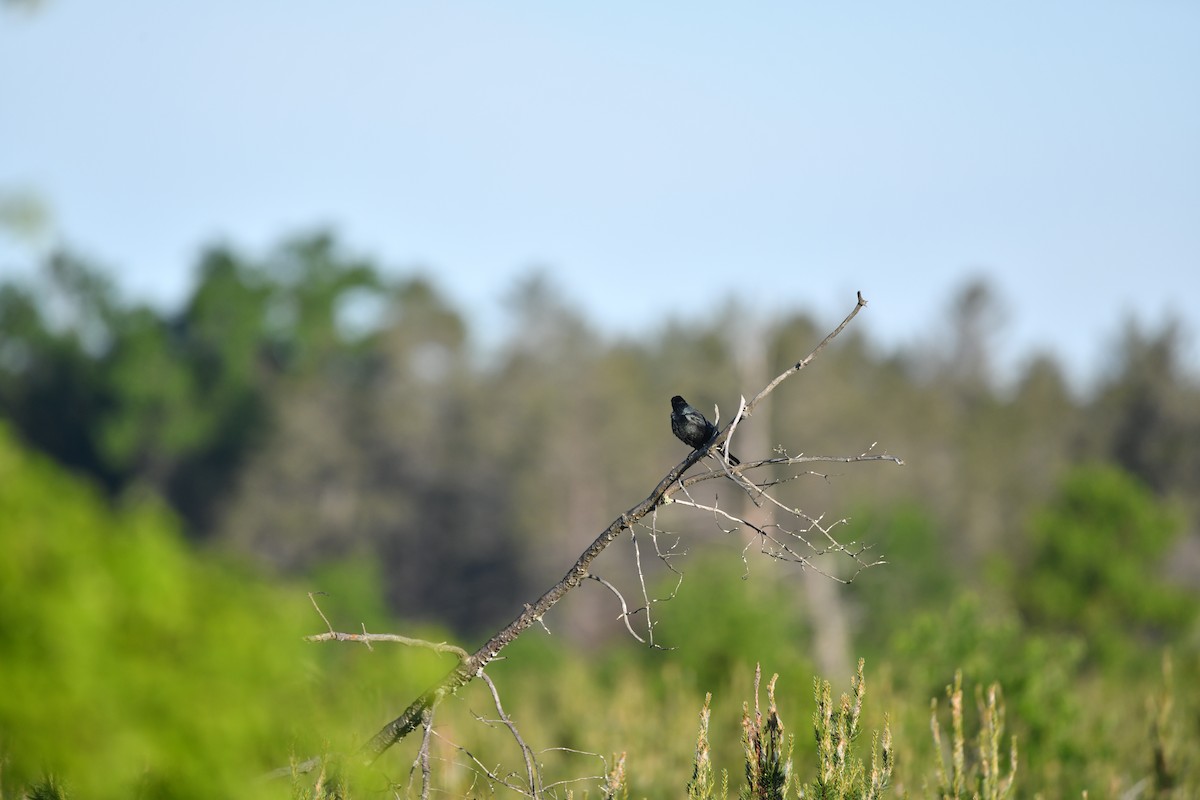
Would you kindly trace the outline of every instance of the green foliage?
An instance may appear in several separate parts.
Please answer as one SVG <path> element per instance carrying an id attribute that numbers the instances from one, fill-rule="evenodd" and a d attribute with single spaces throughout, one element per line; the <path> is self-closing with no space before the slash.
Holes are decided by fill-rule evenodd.
<path id="1" fill-rule="evenodd" d="M 607 774 L 605 783 L 601 788 L 600 796 L 606 800 L 628 800 L 628 788 L 625 771 L 625 754 L 615 757 L 611 771 Z"/>
<path id="2" fill-rule="evenodd" d="M 977 686 L 977 704 L 980 717 L 980 727 L 972 758 L 968 760 L 964 723 L 962 673 L 957 671 L 953 686 L 947 686 L 946 691 L 951 717 L 950 765 L 948 770 L 942 740 L 942 730 L 938 718 L 938 704 L 935 697 L 931 702 L 931 727 L 938 757 L 937 774 L 937 795 L 945 800 L 960 800 L 965 797 L 981 800 L 1002 800 L 1011 793 L 1017 769 L 1017 744 L 1015 735 L 1011 740 L 1006 773 L 1001 761 L 1001 750 L 1004 727 L 1004 707 L 999 684 L 994 683 L 988 688 L 986 702 L 981 686 Z"/>
<path id="3" fill-rule="evenodd" d="M 385 579 L 379 561 L 360 556 L 353 556 L 342 559 L 332 559 L 322 565 L 317 566 L 307 578 L 308 585 L 316 588 L 319 593 L 314 599 L 328 618 L 343 620 L 353 620 L 375 631 L 381 631 L 394 620 L 385 608 L 382 587 Z"/>
<path id="4" fill-rule="evenodd" d="M 741 798 L 786 798 L 794 785 L 796 798 L 879 798 L 888 795 L 898 761 L 907 761 L 907 771 L 895 790 L 899 796 L 937 798 L 941 800 L 1002 800 L 1015 795 L 1018 764 L 1017 736 L 1005 739 L 1006 705 L 999 683 L 975 687 L 977 718 L 971 719 L 964 705 L 963 672 L 956 671 L 953 684 L 945 687 L 950 729 L 944 729 L 937 698 L 930 700 L 925 730 L 932 733 L 932 749 L 913 747 L 914 742 L 892 739 L 891 726 L 885 720 L 882 731 L 873 737 L 870 769 L 856 753 L 865 689 L 861 660 L 849 692 L 834 703 L 829 682 L 815 680 L 814 742 L 819 766 L 813 782 L 797 786 L 791 773 L 792 745 L 775 710 L 774 679 L 768 687 L 770 702 L 767 715 L 745 709 L 742 735 L 747 783 L 740 793 Z M 1030 781 L 1027 770 L 1025 781 L 1037 795 L 1072 796 L 1091 789 L 1135 797 L 1151 786 L 1158 797 L 1190 797 L 1200 778 L 1193 755 L 1200 740 L 1200 728 L 1180 725 L 1180 719 L 1193 711 L 1200 694 L 1189 693 L 1188 712 L 1178 713 L 1168 660 L 1164 665 L 1165 689 L 1151 702 L 1150 742 L 1142 740 L 1140 754 L 1145 760 L 1120 779 L 1100 772 L 1090 776 L 1075 772 L 1069 789 Z M 700 732 L 687 796 L 697 798 L 726 798 L 726 791 L 714 791 L 710 753 L 712 742 L 730 738 L 710 729 L 709 696 L 700 715 Z M 1127 713 L 1117 712 L 1126 728 L 1132 721 Z"/>
<path id="5" fill-rule="evenodd" d="M 98 422 L 108 405 L 96 353 L 108 343 L 108 330 L 104 323 L 113 316 L 111 291 L 101 281 L 79 278 L 91 269 L 72 257 L 58 253 L 47 261 L 44 272 L 52 288 L 42 291 L 16 283 L 0 284 L 0 414 L 22 433 L 24 439 L 68 467 L 90 473 L 109 486 L 117 479 L 117 470 L 107 462 L 99 444 Z M 84 292 L 83 287 L 92 287 L 91 295 Z"/>
<path id="6" fill-rule="evenodd" d="M 214 498 L 227 496 L 241 458 L 270 431 L 272 404 L 280 392 L 295 390 L 294 381 L 344 378 L 363 369 L 362 337 L 344 318 L 371 299 L 389 296 L 372 265 L 343 255 L 329 235 L 318 234 L 291 240 L 259 262 L 217 247 L 201 256 L 198 285 L 182 312 L 170 315 L 122 302 L 106 273 L 71 254 L 56 254 L 46 262 L 39 285 L 0 284 L 0 413 L 12 420 L 24 437 L 64 462 L 98 476 L 116 493 L 133 486 L 147 486 L 166 497 L 200 533 L 212 526 Z"/>
<path id="7" fill-rule="evenodd" d="M 315 776 L 298 772 L 292 775 L 292 800 L 351 800 L 353 795 L 344 771 L 344 759 L 326 753 L 322 758 L 320 764 L 316 769 Z"/>
<path id="8" fill-rule="evenodd" d="M 942 609 L 952 602 L 957 592 L 954 573 L 946 568 L 941 532 L 933 515 L 928 511 L 908 502 L 885 508 L 866 508 L 851 515 L 857 540 L 871 543 L 873 551 L 886 559 L 886 566 L 865 571 L 856 581 L 851 601 L 861 609 L 857 637 L 861 651 L 870 656 L 883 656 L 890 636 L 908 625 L 918 615 L 931 609 Z"/>
<path id="9" fill-rule="evenodd" d="M 709 800 L 715 797 L 726 797 L 727 786 L 723 787 L 721 794 L 717 795 L 714 773 L 710 751 L 709 728 L 711 713 L 711 693 L 707 693 L 700 714 L 700 721 L 692 776 L 686 787 L 688 797 L 692 800 Z"/>
<path id="10" fill-rule="evenodd" d="M 974 685 L 994 680 L 1007 688 L 1012 725 L 1037 768 L 1060 774 L 1083 768 L 1094 754 L 1077 734 L 1085 721 L 1080 675 L 1083 666 L 1084 644 L 1076 638 L 1060 635 L 1045 635 L 1029 631 L 1016 615 L 973 594 L 964 594 L 943 611 L 922 613 L 895 634 L 890 647 L 890 662 L 894 665 L 892 679 L 909 698 L 937 696 L 948 679 L 959 670 Z"/>
<path id="11" fill-rule="evenodd" d="M 809 628 L 803 617 L 803 608 L 796 602 L 796 577 L 770 563 L 756 562 L 748 575 L 737 557 L 727 552 L 721 559 L 713 556 L 688 560 L 683 581 L 673 601 L 656 605 L 659 641 L 673 648 L 670 661 L 686 675 L 691 686 L 726 688 L 732 676 L 742 674 L 758 663 L 777 663 L 786 680 L 805 680 L 812 672 L 812 664 L 795 645 L 809 638 Z M 665 578 L 656 595 L 668 597 L 676 582 Z M 662 661 L 659 652 L 643 653 L 646 659 Z"/>
<path id="12" fill-rule="evenodd" d="M 66 786 L 74 796 L 278 796 L 289 787 L 254 784 L 250 777 L 309 754 L 347 752 L 449 666 L 347 644 L 303 644 L 299 634 L 323 629 L 298 590 L 284 596 L 242 571 L 186 548 L 169 516 L 148 504 L 112 510 L 91 490 L 4 439 L 0 452 L 0 669 L 0 725 L 4 791 Z M 1080 656 L 1024 628 L 1017 617 L 966 598 L 942 613 L 917 619 L 897 638 L 880 703 L 899 716 L 904 738 L 891 741 L 892 724 L 883 723 L 869 766 L 854 752 L 865 717 L 862 667 L 839 702 L 825 681 L 814 687 L 814 779 L 801 785 L 794 764 L 807 763 L 811 753 L 795 753 L 782 724 L 772 680 L 766 710 L 742 708 L 743 797 L 862 797 L 879 795 L 899 763 L 909 791 L 927 776 L 939 795 L 1001 797 L 1013 786 L 1001 735 L 1011 723 L 1023 742 L 1025 784 L 1061 795 L 1102 786 L 1131 786 L 1144 776 L 1162 786 L 1195 787 L 1195 692 L 1179 693 L 1174 685 L 1194 686 L 1194 670 L 1156 693 L 1151 715 L 1138 718 L 1145 682 L 1093 687 L 1079 679 Z M 736 714 L 705 702 L 699 737 L 689 742 L 681 733 L 692 726 L 696 675 L 723 683 L 726 674 L 689 669 L 689 680 L 679 680 L 694 635 L 701 659 L 717 656 L 717 639 L 706 646 L 702 626 L 663 616 L 660 631 L 674 636 L 680 648 L 654 658 L 586 657 L 545 636 L 520 643 L 489 669 L 524 737 L 538 750 L 550 745 L 595 752 L 629 749 L 595 784 L 603 796 L 666 796 L 686 782 L 689 797 L 727 798 L 729 770 L 718 768 L 713 751 L 736 748 Z M 783 650 L 801 635 L 783 612 L 786 593 L 759 574 L 743 582 L 736 562 L 703 569 L 699 563 L 684 585 L 702 586 L 715 599 L 689 608 L 686 593 L 658 607 L 697 612 L 720 630 L 751 626 L 734 647 L 756 652 L 755 640 Z M 951 693 L 951 760 L 938 773 L 939 749 L 920 742 L 929 719 L 910 725 L 926 689 L 960 659 L 977 684 L 996 675 L 1010 681 L 1007 716 L 998 693 L 979 694 L 978 728 L 962 720 L 961 677 Z M 490 715 L 487 692 L 471 685 L 439 710 L 439 729 L 486 763 L 519 763 L 519 750 L 473 714 Z M 338 628 L 352 614 L 386 625 L 371 602 L 370 573 L 348 564 L 315 575 L 312 587 L 333 593 L 322 601 Z M 358 797 L 379 778 L 343 769 L 335 756 L 320 773 L 297 777 L 290 786 L 294 797 Z M 463 752 L 439 741 L 434 755 L 446 773 L 438 789 L 452 797 L 469 794 L 478 774 L 461 766 Z M 577 755 L 543 752 L 539 759 L 556 780 L 586 773 Z M 398 746 L 383 768 L 404 775 L 414 753 Z M 735 653 L 726 668 L 746 670 Z"/>
<path id="13" fill-rule="evenodd" d="M 111 510 L 94 490 L 16 446 L 9 432 L 0 426 L 0 687 L 0 753 L 6 761 L 1 778 L 6 786 L 35 785 L 45 773 L 81 797 L 127 797 L 137 793 L 176 797 L 243 796 L 255 775 L 286 763 L 293 751 L 318 751 L 326 740 L 340 749 L 352 748 L 364 734 L 363 722 L 330 713 L 353 694 L 341 689 L 333 697 L 323 664 L 342 667 L 339 679 L 376 687 L 398 662 L 394 658 L 364 670 L 351 652 L 323 651 L 300 636 L 322 628 L 302 592 L 271 590 L 247 572 L 209 556 L 191 554 L 170 514 L 148 501 Z M 438 672 L 404 657 L 412 676 L 401 683 L 414 692 Z"/>
<path id="14" fill-rule="evenodd" d="M 30 785 L 24 796 L 30 800 L 66 800 L 69 796 L 65 789 L 55 778 L 51 776 Z"/>
<path id="15" fill-rule="evenodd" d="M 870 772 L 856 755 L 854 745 L 860 731 L 860 718 L 865 690 L 864 663 L 860 658 L 856 674 L 851 682 L 852 695 L 843 694 L 837 704 L 833 703 L 831 686 L 828 681 L 814 680 L 814 696 L 817 706 L 813 719 L 819 767 L 816 777 L 803 796 L 827 800 L 842 800 L 846 798 L 879 799 L 891 780 L 894 759 L 890 729 L 885 721 L 882 734 L 873 735 Z"/>
<path id="16" fill-rule="evenodd" d="M 173 786 L 172 796 L 204 796 L 231 791 L 239 778 L 286 756 L 290 735 L 280 736 L 278 710 L 305 697 L 305 655 L 299 642 L 300 619 L 281 613 L 278 598 L 260 590 L 236 571 L 190 559 L 168 514 L 148 505 L 108 512 L 90 489 L 58 474 L 55 468 L 16 449 L 8 432 L 0 430 L 0 625 L 0 729 L 6 733 L 0 746 L 11 761 L 4 778 L 22 784 L 47 768 L 86 797 L 127 796 L 133 787 Z"/>
<path id="17" fill-rule="evenodd" d="M 1128 319 L 1115 342 L 1113 368 L 1099 388 L 1088 409 L 1093 429 L 1085 451 L 1096 457 L 1114 461 L 1159 494 L 1174 496 L 1196 508 L 1195 486 L 1200 485 L 1200 418 L 1196 415 L 1200 402 L 1200 376 L 1186 368 L 1184 356 L 1188 348 L 1184 327 L 1177 318 L 1159 321 L 1154 330 L 1147 330 Z"/>
<path id="18" fill-rule="evenodd" d="M 1144 642 L 1170 640 L 1197 619 L 1195 597 L 1159 579 L 1162 557 L 1181 529 L 1178 513 L 1160 503 L 1130 475 L 1114 467 L 1095 465 L 1075 468 L 1065 476 L 1055 496 L 1034 514 L 1027 529 L 1031 545 L 1030 562 L 1013 588 L 1018 605 L 1034 627 L 1083 635 L 1094 655 L 1105 659 L 1127 656 Z"/>
<path id="19" fill-rule="evenodd" d="M 1200 700 L 1195 693 L 1180 693 L 1177 687 L 1172 657 L 1164 655 L 1162 668 L 1163 682 L 1159 691 L 1153 693 L 1148 704 L 1150 713 L 1151 771 L 1150 780 L 1156 793 L 1160 796 L 1200 797 L 1200 747 L 1195 746 L 1197 735 L 1200 731 Z"/>
<path id="20" fill-rule="evenodd" d="M 855 751 L 865 688 L 861 659 L 852 683 L 853 698 L 844 694 L 835 705 L 829 681 L 814 681 L 815 712 L 813 718 L 818 767 L 816 777 L 809 785 L 798 784 L 793 773 L 794 736 L 787 736 L 777 708 L 775 690 L 778 674 L 774 675 L 767 685 L 768 706 L 765 715 L 759 705 L 761 669 L 755 668 L 753 713 L 748 702 L 743 705 L 742 737 L 745 783 L 738 792 L 741 800 L 785 800 L 788 796 L 826 800 L 863 800 L 881 798 L 891 779 L 894 758 L 890 730 L 885 723 L 882 735 L 876 734 L 872 746 L 872 762 L 869 772 Z M 689 799 L 727 798 L 727 785 L 723 778 L 720 793 L 716 791 L 711 762 L 709 736 L 711 695 L 707 695 L 702 711 L 692 778 L 687 787 Z"/>
<path id="21" fill-rule="evenodd" d="M 775 701 L 775 685 L 778 675 L 774 675 L 767 685 L 768 707 L 765 718 L 759 706 L 761 670 L 756 665 L 754 689 L 754 712 L 752 717 L 748 703 L 743 705 L 742 744 L 744 753 L 746 784 L 739 793 L 741 800 L 784 800 L 792 783 L 792 768 L 791 755 L 794 744 L 793 737 L 785 737 L 785 729 L 778 713 Z"/>

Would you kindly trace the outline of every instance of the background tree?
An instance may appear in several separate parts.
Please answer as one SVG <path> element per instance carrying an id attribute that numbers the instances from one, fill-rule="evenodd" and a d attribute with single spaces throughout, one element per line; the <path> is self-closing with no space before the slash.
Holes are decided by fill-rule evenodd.
<path id="1" fill-rule="evenodd" d="M 51 253 L 31 279 L 0 277 L 0 415 L 19 441 L 96 483 L 101 495 L 66 516 L 44 515 L 59 538 L 47 539 L 36 515 L 0 514 L 0 563 L 26 564 L 32 542 L 73 550 L 104 580 L 85 579 L 67 565 L 53 567 L 102 592 L 82 595 L 98 608 L 122 607 L 105 594 L 129 595 L 186 625 L 225 611 L 169 600 L 170 592 L 143 588 L 93 541 L 119 540 L 120 523 L 86 521 L 161 496 L 181 517 L 178 536 L 161 575 L 192 587 L 179 562 L 237 559 L 243 584 L 254 569 L 304 586 L 247 601 L 310 609 L 302 590 L 326 589 L 319 602 L 332 618 L 387 631 L 434 618 L 455 626 L 439 638 L 470 637 L 549 584 L 581 544 L 571 531 L 594 530 L 686 452 L 667 427 L 668 397 L 679 392 L 728 421 L 738 397 L 718 387 L 747 385 L 755 362 L 777 363 L 811 343 L 828 324 L 800 310 L 769 320 L 736 303 L 665 323 L 634 340 L 606 338 L 546 278 L 535 275 L 513 290 L 509 325 L 483 346 L 478 326 L 427 279 L 356 256 L 329 234 L 312 232 L 255 255 L 224 245 L 202 253 L 192 294 L 176 309 L 128 303 L 94 262 L 77 254 Z M 816 470 L 780 489 L 786 506 L 853 510 L 841 533 L 889 561 L 822 606 L 805 596 L 792 574 L 737 560 L 748 539 L 725 535 L 711 514 L 671 517 L 694 573 L 661 617 L 663 641 L 677 650 L 628 653 L 609 592 L 575 593 L 516 663 L 488 667 L 520 709 L 528 735 L 602 752 L 627 745 L 639 754 L 646 795 L 681 785 L 695 740 L 677 749 L 665 730 L 692 730 L 698 692 L 724 673 L 734 698 L 746 695 L 734 673 L 755 658 L 802 686 L 821 652 L 818 622 L 845 631 L 845 651 L 879 665 L 877 692 L 911 763 L 919 763 L 930 720 L 922 707 L 963 669 L 968 682 L 1004 684 L 1012 730 L 1022 739 L 1023 785 L 1065 795 L 1087 787 L 1133 787 L 1154 761 L 1146 713 L 1148 697 L 1162 704 L 1164 651 L 1177 653 L 1175 687 L 1194 686 L 1195 618 L 1180 604 L 1195 601 L 1196 508 L 1188 447 L 1196 414 L 1197 376 L 1186 367 L 1187 333 L 1179 323 L 1130 324 L 1112 367 L 1096 384 L 1071 384 L 1052 356 L 1033 357 L 1010 375 L 996 375 L 990 349 L 1004 329 L 955 316 L 953 301 L 945 320 L 930 322 L 941 348 L 919 341 L 890 347 L 850 329 L 808 369 L 805 383 L 785 386 L 737 436 L 738 455 L 768 456 L 778 441 L 799 452 L 866 451 L 878 440 L 918 467 L 901 471 Z M 402 673 L 388 655 L 331 649 L 320 653 L 344 673 L 367 668 L 390 677 L 346 679 L 358 689 L 347 696 L 306 671 L 345 720 L 344 750 L 382 720 L 369 714 Z M 92 632 L 72 650 L 84 665 L 140 664 L 129 674 L 178 674 L 183 695 L 198 685 L 164 661 L 176 645 L 146 653 L 137 640 Z M 20 583 L 20 612 L 47 625 L 60 594 Z M 467 712 L 492 702 L 467 690 L 462 724 L 445 717 L 475 753 L 492 753 Z M 58 676 L 18 640 L 0 636 L 0 663 Z M 1084 461 L 1121 466 L 1122 481 L 1088 479 L 1092 489 L 1075 496 L 1073 467 Z M 620 545 L 596 565 L 632 598 L 641 589 L 622 580 L 634 554 Z M 728 481 L 692 490 L 696 502 L 735 510 L 745 502 Z M 650 597 L 670 595 L 677 578 L 656 561 L 644 571 Z M 19 711 L 22 726 L 59 725 L 51 705 Z M 156 716 L 174 738 L 193 724 L 182 714 Z M 740 708 L 714 699 L 713 719 L 738 723 Z M 697 618 L 675 613 L 704 586 Z M 132 730 L 152 730 L 151 716 L 130 715 Z M 1045 583 L 1067 575 L 1062 601 Z M 410 689 L 417 692 L 447 666 L 442 663 Z M 281 704 L 324 713 L 291 695 Z M 440 756 L 453 763 L 462 756 L 447 743 Z M 810 710 L 783 707 L 784 717 L 803 718 Z M 897 780 L 918 781 L 900 760 Z M 1185 711 L 1193 700 L 1179 692 L 1175 709 Z M 570 702 L 546 688 L 569 685 Z M 115 710 L 102 724 L 126 724 Z M 952 355 L 984 352 L 981 362 Z"/>
<path id="2" fill-rule="evenodd" d="M 1175 510 L 1157 503 L 1149 491 L 1128 474 L 1111 466 L 1082 466 L 1067 472 L 1055 496 L 1032 516 L 1027 529 L 1032 551 L 1013 588 L 1019 607 L 1033 627 L 1077 633 L 1088 643 L 1091 656 L 1108 661 L 1122 658 L 1146 645 L 1175 640 L 1197 621 L 1196 603 L 1190 594 L 1157 578 L 1165 556 L 1180 532 L 1180 518 Z"/>
<path id="3" fill-rule="evenodd" d="M 1195 486 L 1200 485 L 1200 379 L 1182 369 L 1182 354 L 1185 349 L 1184 332 L 1178 320 L 1167 320 L 1156 332 L 1147 331 L 1131 321 L 1126 324 L 1120 335 L 1111 369 L 1102 381 L 1089 410 L 1093 432 L 1086 451 L 1093 455 L 1111 459 L 1139 478 L 1160 494 L 1170 494 L 1191 505 L 1194 514 L 1197 509 Z"/>
<path id="4" fill-rule="evenodd" d="M 122 485 L 125 477 L 119 466 L 106 460 L 98 423 L 112 403 L 105 383 L 100 356 L 111 343 L 114 324 L 119 324 L 120 312 L 116 306 L 113 289 L 96 267 L 64 252 L 48 256 L 36 286 L 10 281 L 0 287 L 0 410 L 31 443 L 70 468 L 89 473 L 113 491 Z"/>

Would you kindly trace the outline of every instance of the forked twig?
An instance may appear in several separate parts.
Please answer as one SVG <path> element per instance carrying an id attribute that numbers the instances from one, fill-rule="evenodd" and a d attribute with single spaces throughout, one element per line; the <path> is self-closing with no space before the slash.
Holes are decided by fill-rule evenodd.
<path id="1" fill-rule="evenodd" d="M 527 773 L 527 778 L 531 796 L 537 798 L 541 796 L 540 776 L 533 752 L 523 739 L 515 725 L 505 712 L 502 705 L 497 688 L 486 672 L 480 672 L 480 678 L 489 688 L 497 713 L 501 721 L 508 729 L 514 738 L 521 752 L 525 762 Z"/>

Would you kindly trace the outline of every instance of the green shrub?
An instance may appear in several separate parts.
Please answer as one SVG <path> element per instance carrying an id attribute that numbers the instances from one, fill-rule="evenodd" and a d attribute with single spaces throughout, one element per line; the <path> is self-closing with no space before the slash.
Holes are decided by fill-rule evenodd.
<path id="1" fill-rule="evenodd" d="M 1138 660 L 1146 645 L 1174 640 L 1197 620 L 1197 605 L 1194 595 L 1161 580 L 1162 559 L 1181 530 L 1181 519 L 1174 509 L 1164 504 L 1132 476 L 1110 465 L 1076 467 L 1065 476 L 1055 496 L 1032 516 L 1028 528 L 1031 557 L 1013 587 L 1018 606 L 1033 628 L 1079 634 L 1086 640 L 1091 658 L 1106 662 Z"/>
<path id="2" fill-rule="evenodd" d="M 113 509 L 94 489 L 41 458 L 26 454 L 0 425 L 0 711 L 1 794 L 27 787 L 65 786 L 73 795 L 87 798 L 255 796 L 265 790 L 252 781 L 257 774 L 288 763 L 293 754 L 353 749 L 370 730 L 382 685 L 416 692 L 438 672 L 404 652 L 368 659 L 357 649 L 303 642 L 302 637 L 323 627 L 302 590 L 272 588 L 250 573 L 211 554 L 196 554 L 184 541 L 171 514 L 145 498 Z"/>

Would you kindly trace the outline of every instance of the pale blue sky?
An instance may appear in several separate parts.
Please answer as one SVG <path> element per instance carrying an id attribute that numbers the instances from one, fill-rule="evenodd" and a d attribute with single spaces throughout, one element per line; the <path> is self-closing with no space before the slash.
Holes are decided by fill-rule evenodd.
<path id="1" fill-rule="evenodd" d="M 669 316 L 704 312 L 735 292 L 754 314 L 801 307 L 832 319 L 850 308 L 857 288 L 871 301 L 865 324 L 887 346 L 931 336 L 953 289 L 978 272 L 991 276 L 1010 308 L 1002 343 L 1008 362 L 1046 346 L 1093 375 L 1126 314 L 1150 323 L 1173 312 L 1200 330 L 1200 3 L 1187 0 L 1025 2 L 789 3 L 412 3 L 393 0 L 164 3 L 159 0 L 53 0 L 38 14 L 0 13 L 0 190 L 34 189 L 50 204 L 60 238 L 117 269 L 126 292 L 168 304 L 184 296 L 199 247 L 219 238 L 258 253 L 287 234 L 330 223 L 352 249 L 399 267 L 421 264 L 488 336 L 502 315 L 500 298 L 532 264 L 543 265 L 601 330 L 637 334 Z M 10 242 L 0 246 L 0 271 L 20 268 L 30 255 Z"/>

